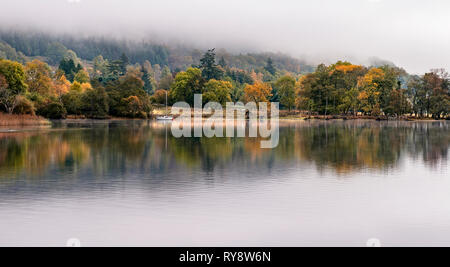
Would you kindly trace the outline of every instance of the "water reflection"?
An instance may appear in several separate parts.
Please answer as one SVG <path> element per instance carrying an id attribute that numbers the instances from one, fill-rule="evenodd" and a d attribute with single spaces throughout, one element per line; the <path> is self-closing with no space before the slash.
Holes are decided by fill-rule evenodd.
<path id="1" fill-rule="evenodd" d="M 387 245 L 410 244 L 448 244 L 450 215 L 449 201 L 448 156 L 450 133 L 447 122 L 424 123 L 351 121 L 345 122 L 283 122 L 280 126 L 280 143 L 275 150 L 260 149 L 260 140 L 248 138 L 172 138 L 168 125 L 142 121 L 123 121 L 119 122 L 69 123 L 57 125 L 50 129 L 29 129 L 14 133 L 0 133 L 0 245 L 36 246 L 47 245 L 57 246 L 65 245 L 68 238 L 78 237 L 85 246 L 107 245 L 180 246 L 246 246 L 365 245 L 369 238 L 377 237 Z"/>
<path id="2" fill-rule="evenodd" d="M 260 149 L 260 140 L 249 138 L 173 138 L 170 133 L 170 126 L 151 122 L 133 121 L 131 122 L 113 122 L 97 124 L 62 124 L 48 130 L 30 131 L 11 133 L 0 133 L 0 179 L 11 179 L 23 175 L 35 179 L 57 172 L 63 174 L 89 171 L 98 176 L 121 174 L 131 171 L 143 174 L 167 173 L 176 170 L 199 170 L 206 173 L 211 173 L 218 169 L 270 169 L 276 164 L 288 166 L 299 164 L 314 164 L 319 171 L 330 169 L 339 174 L 355 172 L 365 169 L 374 171 L 396 168 L 404 156 L 422 161 L 429 167 L 435 167 L 442 163 L 446 164 L 450 141 L 449 123 L 443 122 L 416 123 L 408 122 L 369 122 L 363 121 L 341 122 L 305 122 L 283 123 L 280 128 L 280 144 L 275 150 Z"/>

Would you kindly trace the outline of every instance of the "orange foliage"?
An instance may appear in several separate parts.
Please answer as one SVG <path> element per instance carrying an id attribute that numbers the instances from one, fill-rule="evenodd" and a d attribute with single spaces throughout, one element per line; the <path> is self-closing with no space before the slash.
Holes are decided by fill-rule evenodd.
<path id="1" fill-rule="evenodd" d="M 55 94 L 59 96 L 60 96 L 69 92 L 71 86 L 70 82 L 66 79 L 65 75 L 61 75 L 61 76 L 56 78 L 54 82 L 54 86 Z"/>
<path id="2" fill-rule="evenodd" d="M 338 71 L 344 72 L 343 73 L 345 74 L 349 72 L 352 72 L 356 70 L 362 70 L 363 68 L 362 66 L 358 65 L 339 65 L 334 68 Z"/>
<path id="3" fill-rule="evenodd" d="M 263 83 L 258 81 L 253 85 L 247 85 L 244 90 L 244 98 L 246 102 L 257 102 L 255 103 L 264 102 L 268 102 L 270 98 L 272 95 L 272 87 L 267 83 Z"/>

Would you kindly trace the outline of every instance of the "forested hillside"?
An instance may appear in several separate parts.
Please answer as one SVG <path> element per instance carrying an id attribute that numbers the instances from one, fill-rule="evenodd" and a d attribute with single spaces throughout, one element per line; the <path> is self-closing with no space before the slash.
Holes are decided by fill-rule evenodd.
<path id="1" fill-rule="evenodd" d="M 131 64 L 149 62 L 153 65 L 167 66 L 173 71 L 177 72 L 193 65 L 198 65 L 204 51 L 188 47 L 176 45 L 171 46 L 158 44 L 150 41 L 140 41 L 120 40 L 102 37 L 77 37 L 66 35 L 53 35 L 41 33 L 2 30 L 0 34 L 0 57 L 24 63 L 29 58 L 41 57 L 48 65 L 57 66 L 63 58 L 68 58 L 90 61 L 101 55 L 105 59 L 111 61 L 120 59 L 123 54 L 127 56 Z M 281 54 L 265 53 L 232 54 L 223 49 L 217 50 L 217 57 L 226 59 L 228 66 L 249 71 L 264 68 L 267 58 L 271 58 L 278 69 L 296 73 L 304 73 L 313 71 L 313 67 L 297 59 Z"/>

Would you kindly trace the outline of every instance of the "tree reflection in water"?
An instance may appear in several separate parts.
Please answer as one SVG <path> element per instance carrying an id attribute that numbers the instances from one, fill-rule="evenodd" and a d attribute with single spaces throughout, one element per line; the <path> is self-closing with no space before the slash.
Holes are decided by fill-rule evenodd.
<path id="1" fill-rule="evenodd" d="M 48 130 L 28 131 L 13 133 L 0 133 L 0 179 L 13 179 L 21 174 L 34 179 L 47 175 L 50 171 L 65 174 L 89 170 L 96 177 L 125 174 L 129 170 L 133 170 L 146 177 L 178 170 L 197 170 L 211 174 L 218 169 L 270 169 L 275 163 L 289 167 L 297 167 L 299 163 L 314 164 L 319 171 L 331 169 L 338 174 L 357 172 L 363 169 L 372 170 L 380 170 L 396 168 L 404 156 L 424 162 L 428 167 L 435 167 L 442 163 L 446 165 L 450 141 L 449 122 L 382 122 L 360 121 L 336 122 L 283 122 L 280 126 L 280 142 L 277 148 L 270 150 L 260 148 L 260 140 L 251 138 L 174 138 L 170 134 L 170 126 L 144 121 L 125 121 L 88 124 L 63 124 Z M 169 133 L 166 138 L 166 127 L 169 127 Z"/>

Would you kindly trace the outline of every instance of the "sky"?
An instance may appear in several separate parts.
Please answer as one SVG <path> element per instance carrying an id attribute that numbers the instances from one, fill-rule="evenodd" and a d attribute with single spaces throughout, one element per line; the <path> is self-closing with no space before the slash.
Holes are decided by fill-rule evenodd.
<path id="1" fill-rule="evenodd" d="M 312 63 L 330 63 L 337 60 L 348 60 L 361 64 L 367 64 L 372 57 L 388 60 L 412 73 L 423 73 L 434 68 L 445 68 L 450 70 L 450 36 L 449 32 L 450 18 L 450 1 L 445 0 L 248 0 L 39 0 L 0 0 L 0 27 L 28 29 L 65 33 L 153 40 L 163 43 L 171 42 L 194 45 L 200 48 L 214 47 L 227 49 L 234 52 L 282 52 L 298 58 L 308 59 Z"/>

